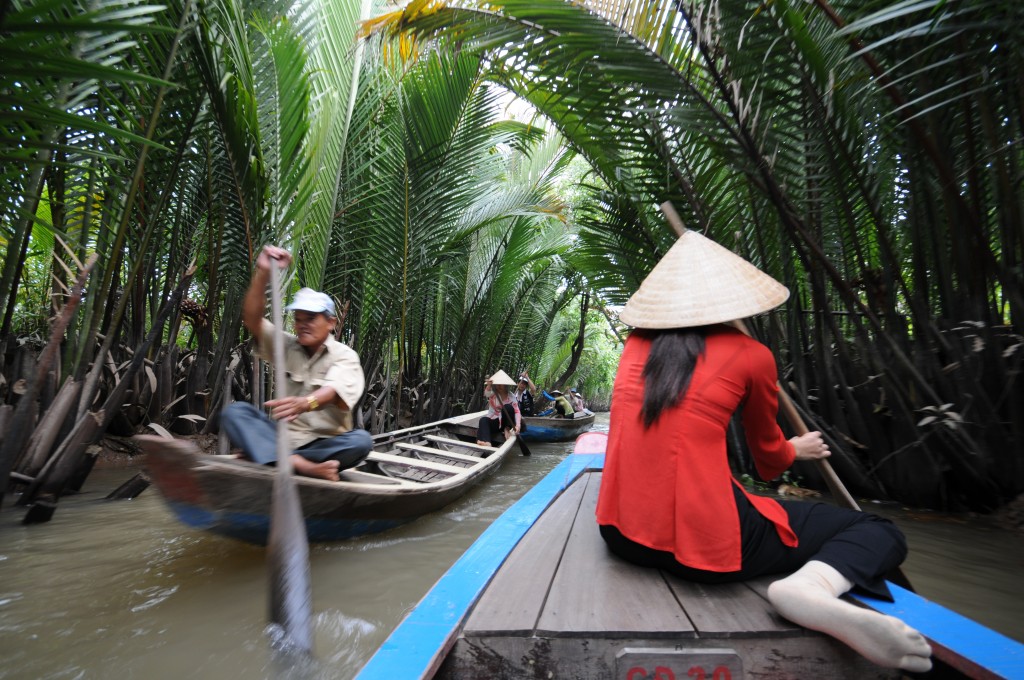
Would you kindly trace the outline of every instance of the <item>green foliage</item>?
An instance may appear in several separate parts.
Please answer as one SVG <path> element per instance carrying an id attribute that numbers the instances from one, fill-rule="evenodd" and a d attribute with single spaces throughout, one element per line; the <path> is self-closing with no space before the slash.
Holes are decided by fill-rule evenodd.
<path id="1" fill-rule="evenodd" d="M 1024 433 L 1014 413 L 1024 401 L 1024 387 L 1014 372 L 1021 359 L 1015 325 L 1024 313 L 1022 199 L 1013 180 L 1022 164 L 1020 98 L 1015 96 L 1022 6 L 1005 0 L 815 3 L 706 0 L 623 3 L 509 0 L 497 6 L 471 1 L 411 6 L 378 27 L 407 39 L 453 41 L 490 59 L 492 77 L 536 107 L 593 168 L 592 197 L 573 210 L 580 239 L 565 261 L 611 304 L 622 304 L 675 239 L 656 207 L 671 200 L 687 224 L 735 250 L 791 287 L 792 297 L 781 313 L 755 329 L 778 348 L 784 380 L 796 389 L 803 408 L 834 424 L 833 440 L 850 444 L 837 458 L 867 493 L 881 495 L 897 487 L 905 499 L 919 504 L 988 506 L 992 497 L 1011 497 L 1024 487 Z M 969 425 L 922 431 L 918 413 L 950 403 Z M 963 331 L 965 318 L 980 332 Z"/>
<path id="2" fill-rule="evenodd" d="M 671 200 L 685 221 L 790 285 L 792 297 L 780 312 L 752 325 L 779 352 L 782 380 L 835 443 L 836 464 L 868 494 L 898 493 L 910 503 L 983 508 L 1024 488 L 1020 320 L 1022 309 L 1021 105 L 1018 82 L 1023 4 L 1003 0 L 803 3 L 726 0 L 569 3 L 553 0 L 411 4 L 372 22 L 379 35 L 356 40 L 357 22 L 370 14 L 371 2 L 180 0 L 157 6 L 118 0 L 56 2 L 4 5 L 0 93 L 9 111 L 0 124 L 1 344 L 13 333 L 42 334 L 80 260 L 101 255 L 65 345 L 64 372 L 90 378 L 80 412 L 103 390 L 104 366 L 123 364 L 192 262 L 198 267 L 188 294 L 210 321 L 176 320 L 149 358 L 188 375 L 164 374 L 163 404 L 136 408 L 142 418 L 174 406 L 192 415 L 216 407 L 226 368 L 241 361 L 240 301 L 261 245 L 281 242 L 299 255 L 288 285 L 320 287 L 348 306 L 342 336 L 358 348 L 369 378 L 371 426 L 384 430 L 401 417 L 424 419 L 477 405 L 479 380 L 500 367 L 512 374 L 527 366 L 539 382 L 564 379 L 598 402 L 608 396 L 619 348 L 613 316 L 676 238 L 657 207 Z M 530 124 L 502 119 L 507 91 L 530 103 L 540 116 Z M 562 378 L 571 362 L 583 294 L 591 300 L 576 374 Z"/>

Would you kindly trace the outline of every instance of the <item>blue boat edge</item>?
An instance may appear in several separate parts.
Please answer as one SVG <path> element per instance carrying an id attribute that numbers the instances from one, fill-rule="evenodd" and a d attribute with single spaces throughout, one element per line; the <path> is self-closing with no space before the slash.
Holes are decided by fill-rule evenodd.
<path id="1" fill-rule="evenodd" d="M 375 680 L 387 678 L 430 678 L 436 673 L 454 644 L 463 621 L 492 578 L 518 543 L 552 502 L 584 472 L 603 470 L 604 453 L 576 453 L 569 455 L 521 498 L 493 522 L 439 580 L 402 621 L 358 673 L 357 680 Z M 925 635 L 932 644 L 937 660 L 968 677 L 1013 680 L 1024 680 L 1024 645 L 985 626 L 890 582 L 894 602 L 852 594 L 853 598 L 868 608 L 899 618 Z"/>
<path id="2" fill-rule="evenodd" d="M 406 616 L 355 677 L 359 680 L 391 678 L 429 678 L 437 671 L 454 642 L 460 626 L 471 608 L 510 553 L 550 504 L 584 472 L 603 469 L 605 454 L 573 454 L 568 456 L 492 523 L 448 570 Z"/>

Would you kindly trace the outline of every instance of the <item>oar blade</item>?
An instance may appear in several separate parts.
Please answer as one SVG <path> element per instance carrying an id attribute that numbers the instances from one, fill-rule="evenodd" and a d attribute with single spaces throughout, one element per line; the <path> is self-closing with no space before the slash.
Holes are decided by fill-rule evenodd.
<path id="1" fill-rule="evenodd" d="M 293 477 L 276 474 L 273 488 L 272 511 L 267 555 L 270 597 L 270 621 L 280 627 L 280 646 L 290 651 L 312 653 L 313 641 L 311 577 L 309 563 L 309 548 L 300 501 Z"/>

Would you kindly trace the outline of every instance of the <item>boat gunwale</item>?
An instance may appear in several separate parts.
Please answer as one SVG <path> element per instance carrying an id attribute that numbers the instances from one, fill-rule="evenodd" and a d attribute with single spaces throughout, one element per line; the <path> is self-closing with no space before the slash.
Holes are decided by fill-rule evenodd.
<path id="1" fill-rule="evenodd" d="M 515 438 L 509 438 L 485 457 L 478 457 L 480 462 L 453 472 L 443 479 L 420 482 L 355 468 L 343 471 L 379 477 L 380 482 L 365 482 L 342 479 L 338 482 L 303 476 L 295 476 L 296 485 L 303 491 L 335 493 L 346 492 L 377 496 L 401 496 L 406 497 L 437 492 L 464 485 L 472 484 L 476 478 L 487 474 L 502 462 L 515 443 Z M 231 456 L 201 453 L 190 440 L 165 438 L 153 435 L 140 435 L 137 440 L 164 443 L 174 441 L 180 455 L 188 458 L 191 471 L 196 474 L 220 473 L 271 485 L 277 469 Z M 482 411 L 374 435 L 374 447 L 401 441 L 425 430 L 443 431 L 446 424 L 459 425 L 465 420 L 481 417 L 486 411 Z M 417 459 L 409 454 L 410 465 L 414 467 Z M 445 449 L 433 447 L 443 457 Z"/>

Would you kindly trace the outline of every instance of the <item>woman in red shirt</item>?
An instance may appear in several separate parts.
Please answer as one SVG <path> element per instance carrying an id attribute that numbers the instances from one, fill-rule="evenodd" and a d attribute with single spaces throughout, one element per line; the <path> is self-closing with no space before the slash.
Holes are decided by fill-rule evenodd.
<path id="1" fill-rule="evenodd" d="M 789 296 L 786 288 L 742 259 L 695 232 L 687 231 L 652 271 L 619 317 L 636 329 L 627 340 L 614 385 L 608 445 L 597 510 L 601 533 L 612 552 L 634 563 L 662 569 L 702 584 L 738 581 L 766 574 L 794 572 L 769 586 L 769 599 L 781 614 L 796 623 L 835 636 L 878 665 L 920 672 L 929 670 L 931 649 L 922 635 L 898 619 L 857 607 L 838 597 L 855 587 L 892 600 L 883 576 L 902 562 L 907 552 L 904 536 L 892 523 L 878 516 L 819 503 L 777 501 L 748 493 L 730 474 L 725 439 L 732 414 L 741 409 L 743 428 L 758 472 L 765 481 L 777 477 L 796 460 L 821 459 L 831 454 L 818 431 L 787 440 L 777 424 L 778 388 L 775 360 L 768 348 L 724 323 L 775 308 Z"/>

